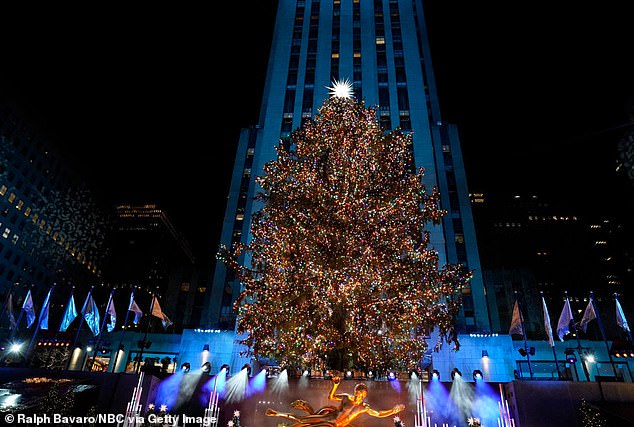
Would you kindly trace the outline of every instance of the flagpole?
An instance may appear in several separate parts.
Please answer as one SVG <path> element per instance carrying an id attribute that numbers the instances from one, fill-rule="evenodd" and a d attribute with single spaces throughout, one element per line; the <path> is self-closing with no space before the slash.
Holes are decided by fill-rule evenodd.
<path id="1" fill-rule="evenodd" d="M 631 344 L 634 343 L 629 325 L 628 325 L 621 307 L 620 303 L 618 299 L 618 294 L 614 293 L 615 300 L 617 305 L 617 309 L 620 309 L 620 313 L 617 312 L 617 316 L 623 315 L 623 319 L 622 319 L 625 324 L 626 327 L 622 328 L 626 331 L 628 337 Z"/>
<path id="2" fill-rule="evenodd" d="M 518 308 L 523 337 L 524 345 L 524 349 L 526 353 L 527 360 L 531 381 L 534 377 L 532 366 L 530 360 L 530 355 L 527 343 L 524 322 L 522 313 L 521 304 L 519 300 L 517 291 L 515 291 L 516 299 L 517 304 L 518 302 Z"/>
<path id="3" fill-rule="evenodd" d="M 46 298 L 41 308 L 37 324 L 26 352 L 25 363 L 29 360 L 29 363 L 33 361 L 28 359 L 30 359 L 33 347 L 34 342 L 39 331 L 41 326 L 43 314 L 44 314 L 44 310 L 47 310 L 47 321 L 48 319 L 48 312 L 50 304 L 50 298 L 53 290 L 56 284 L 54 282 L 47 294 Z"/>
<path id="4" fill-rule="evenodd" d="M 577 347 L 577 351 L 581 359 L 581 363 L 583 371 L 587 381 L 590 382 L 590 375 L 588 371 L 587 366 L 583 358 L 581 340 L 580 342 L 578 324 L 574 320 L 574 316 L 571 316 L 570 324 L 571 324 L 574 330 L 574 334 L 578 345 Z M 568 294 L 565 290 L 565 298 L 569 307 L 569 303 L 570 305 Z M 576 366 L 575 369 L 576 371 Z"/>
<path id="5" fill-rule="evenodd" d="M 73 292 L 75 288 L 74 284 L 71 289 L 71 291 L 67 305 L 64 311 L 63 315 L 65 315 L 67 309 L 73 295 Z M 47 358 L 45 364 L 48 364 L 51 355 L 53 350 L 53 345 L 51 345 L 47 355 Z M 60 323 L 60 328 L 56 328 L 56 330 L 53 341 L 56 342 L 61 326 L 61 324 Z M 65 318 L 62 318 L 62 322 L 64 322 Z"/>
<path id="6" fill-rule="evenodd" d="M 13 342 L 16 333 L 19 326 L 19 324 L 23 316 L 24 311 L 23 307 L 20 307 L 20 313 L 16 322 L 16 325 L 10 337 L 10 342 Z M 31 290 L 27 290 L 27 294 L 28 296 L 28 292 Z M 23 306 L 24 302 L 24 300 L 22 303 Z M 33 285 L 30 286 L 33 287 Z"/>
<path id="7" fill-rule="evenodd" d="M 135 365 L 135 373 L 138 367 L 140 370 L 140 365 L 142 361 L 143 352 L 147 342 L 147 337 L 150 327 L 153 318 L 152 313 L 154 307 L 155 295 L 153 292 L 151 295 L 151 303 L 149 311 L 148 321 L 144 335 L 140 347 L 140 352 L 138 356 L 138 361 Z"/>
<path id="8" fill-rule="evenodd" d="M 112 372 L 114 373 L 116 368 L 116 364 L 118 360 L 119 352 L 120 352 L 122 347 L 123 337 L 126 331 L 128 318 L 129 318 L 130 308 L 129 304 L 127 309 L 126 311 L 126 315 L 123 323 L 122 330 L 120 335 L 120 339 L 119 344 L 115 352 L 115 355 L 113 363 L 113 367 Z M 131 294 L 130 301 L 133 301 L 134 293 L 134 285 L 131 290 Z"/>
<path id="9" fill-rule="evenodd" d="M 92 371 L 92 366 L 94 362 L 103 334 L 103 330 L 105 326 L 108 315 L 108 310 L 110 306 L 113 302 L 113 298 L 114 288 L 113 288 L 110 293 L 108 301 L 100 327 L 97 342 L 94 347 L 92 356 L 89 360 L 89 364 L 86 365 L 90 367 L 89 371 Z"/>
<path id="10" fill-rule="evenodd" d="M 84 312 L 85 312 L 88 301 L 92 293 L 94 286 L 91 286 L 91 287 L 80 312 L 81 316 L 80 323 L 78 326 L 75 338 L 73 344 L 73 352 L 78 342 L 79 337 L 81 328 L 83 326 L 84 320 Z"/>
<path id="11" fill-rule="evenodd" d="M 553 352 L 554 359 L 558 375 L 558 379 L 561 379 L 561 373 L 559 367 L 558 360 L 556 354 L 555 346 L 554 342 L 554 338 L 552 334 L 552 326 L 550 323 L 550 317 L 548 313 L 543 291 L 540 291 L 543 303 L 544 313 L 548 320 L 548 325 L 544 325 L 550 329 L 546 331 L 549 339 L 549 344 L 551 344 L 551 348 Z"/>
<path id="12" fill-rule="evenodd" d="M 8 304 L 9 300 L 12 296 L 12 291 L 11 289 L 5 298 L 5 299 L 4 303 L 2 307 L 2 311 L 0 315 L 0 319 L 2 319 L 7 311 L 8 311 Z M 9 322 L 9 327 L 10 325 L 10 320 Z"/>
<path id="13" fill-rule="evenodd" d="M 598 310 L 593 291 L 590 291 L 590 298 L 596 317 L 601 334 L 604 341 L 610 362 L 615 378 L 618 377 L 616 369 L 611 355 L 609 346 L 603 325 Z"/>
<path id="14" fill-rule="evenodd" d="M 72 347 L 71 351 L 71 355 L 67 366 L 67 370 L 70 369 L 70 365 L 73 359 L 72 355 L 76 350 L 81 328 L 84 322 L 84 314 L 86 307 L 94 286 L 91 287 L 80 312 L 80 320 Z"/>

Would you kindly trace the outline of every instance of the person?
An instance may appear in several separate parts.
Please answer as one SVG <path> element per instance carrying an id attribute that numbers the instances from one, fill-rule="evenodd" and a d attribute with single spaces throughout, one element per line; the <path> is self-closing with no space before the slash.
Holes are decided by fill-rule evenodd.
<path id="1" fill-rule="evenodd" d="M 266 412 L 266 416 L 274 416 L 283 418 L 294 421 L 293 427 L 343 427 L 350 426 L 353 421 L 363 414 L 367 414 L 374 417 L 381 418 L 387 417 L 402 411 L 406 407 L 402 404 L 397 404 L 393 408 L 386 410 L 377 410 L 372 408 L 369 404 L 364 401 L 368 393 L 368 388 L 366 384 L 362 383 L 358 383 L 355 387 L 353 395 L 336 392 L 341 380 L 340 375 L 333 375 L 332 380 L 333 384 L 329 394 L 329 400 L 340 402 L 338 407 L 331 406 L 327 406 L 315 412 L 307 403 L 301 400 L 295 401 L 291 404 L 294 408 L 302 409 L 309 414 L 302 417 L 294 414 L 279 412 L 269 408 Z"/>

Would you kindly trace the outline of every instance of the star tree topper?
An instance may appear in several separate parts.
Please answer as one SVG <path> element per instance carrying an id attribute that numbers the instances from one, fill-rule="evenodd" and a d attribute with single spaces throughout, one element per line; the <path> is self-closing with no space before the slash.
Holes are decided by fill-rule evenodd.
<path id="1" fill-rule="evenodd" d="M 345 80 L 335 80 L 332 82 L 332 86 L 328 87 L 329 91 L 329 95 L 332 97 L 345 98 L 353 98 L 353 86 L 351 82 L 346 78 Z"/>

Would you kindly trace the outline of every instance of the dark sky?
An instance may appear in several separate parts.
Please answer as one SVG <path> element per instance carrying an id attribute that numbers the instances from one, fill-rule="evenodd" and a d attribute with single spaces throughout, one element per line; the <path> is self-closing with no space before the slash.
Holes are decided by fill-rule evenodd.
<path id="1" fill-rule="evenodd" d="M 211 13 L 204 6 L 59 6 L 0 6 L 0 93 L 18 99 L 71 158 L 78 160 L 80 171 L 112 201 L 159 201 L 202 256 L 211 256 L 217 245 L 239 129 L 257 123 L 276 2 L 230 2 L 224 11 Z M 634 34 L 631 30 L 631 6 L 576 2 L 507 2 L 500 4 L 433 0 L 426 3 L 433 58 L 444 119 L 459 126 L 471 191 L 483 191 L 550 188 L 563 198 L 583 195 L 600 200 L 617 189 L 612 186 L 619 130 L 613 130 L 627 121 L 626 107 L 634 92 Z"/>

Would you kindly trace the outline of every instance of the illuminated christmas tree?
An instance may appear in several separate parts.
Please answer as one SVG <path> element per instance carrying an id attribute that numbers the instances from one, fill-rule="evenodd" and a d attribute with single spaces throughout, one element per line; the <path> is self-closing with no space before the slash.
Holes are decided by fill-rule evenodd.
<path id="1" fill-rule="evenodd" d="M 385 132 L 380 128 L 376 110 L 339 91 L 340 87 L 332 88 L 335 96 L 326 100 L 315 117 L 290 135 L 290 145 L 279 145 L 277 160 L 266 163 L 263 176 L 255 177 L 261 189 L 256 197 L 262 206 L 252 217 L 251 241 L 230 249 L 221 245 L 218 256 L 240 279 L 244 289 L 234 305 L 238 313 L 238 332 L 247 334 L 244 342 L 252 356 L 276 359 L 281 365 L 304 366 L 325 366 L 340 369 L 351 366 L 377 369 L 413 366 L 421 360 L 427 347 L 426 336 L 437 326 L 441 336 L 450 333 L 461 304 L 461 291 L 472 275 L 461 265 L 439 265 L 437 251 L 429 246 L 428 225 L 438 224 L 445 212 L 439 208 L 439 196 L 435 189 L 428 191 L 422 182 L 423 170 L 413 166 L 411 135 L 399 131 Z"/>

